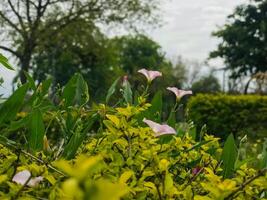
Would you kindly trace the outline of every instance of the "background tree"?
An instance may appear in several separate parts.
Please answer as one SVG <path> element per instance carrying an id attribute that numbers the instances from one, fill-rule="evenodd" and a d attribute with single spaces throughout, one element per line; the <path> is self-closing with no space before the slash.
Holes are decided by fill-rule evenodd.
<path id="1" fill-rule="evenodd" d="M 88 0 L 86 1 L 80 0 L 8 0 L 2 0 L 0 4 L 1 39 L 3 39 L 0 49 L 8 51 L 17 58 L 20 66 L 20 70 L 19 75 L 22 83 L 26 82 L 23 70 L 28 71 L 32 66 L 32 58 L 35 53 L 36 48 L 45 41 L 49 40 L 53 37 L 58 34 L 66 27 L 81 19 L 91 24 L 112 24 L 116 23 L 120 24 L 125 23 L 132 25 L 137 21 L 140 22 L 151 22 L 155 19 L 152 11 L 156 10 L 159 4 L 158 0 Z"/>
<path id="2" fill-rule="evenodd" d="M 123 74 L 121 69 L 117 66 L 117 51 L 111 41 L 96 27 L 92 24 L 88 23 L 82 19 L 66 27 L 58 34 L 50 40 L 44 42 L 36 48 L 36 52 L 33 57 L 33 75 L 35 79 L 40 82 L 45 79 L 49 75 L 53 77 L 54 82 L 54 86 L 58 84 L 63 85 L 72 77 L 75 72 L 81 73 L 88 82 L 89 88 L 94 99 L 98 99 L 101 98 L 111 84 L 115 77 L 117 77 Z"/>
<path id="3" fill-rule="evenodd" d="M 197 93 L 216 93 L 221 91 L 221 87 L 219 83 L 219 81 L 214 75 L 210 74 L 208 76 L 204 76 L 202 77 L 197 81 L 192 84 L 192 90 L 194 94 Z"/>
<path id="4" fill-rule="evenodd" d="M 217 37 L 223 40 L 218 46 L 216 51 L 211 52 L 210 57 L 212 58 L 219 57 L 223 58 L 227 67 L 231 72 L 231 78 L 236 79 L 241 77 L 248 76 L 249 79 L 245 87 L 245 93 L 247 92 L 249 84 L 252 79 L 253 75 L 259 72 L 263 72 L 267 71 L 267 25 L 267 1 L 259 0 L 254 0 L 248 5 L 244 5 L 238 6 L 235 10 L 233 14 L 228 17 L 228 23 L 224 25 L 221 29 L 213 34 L 216 38 Z"/>

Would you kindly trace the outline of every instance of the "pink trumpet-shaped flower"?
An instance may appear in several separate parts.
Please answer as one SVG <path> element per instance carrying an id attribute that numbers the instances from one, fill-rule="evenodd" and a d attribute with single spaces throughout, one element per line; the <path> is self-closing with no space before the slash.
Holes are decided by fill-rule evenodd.
<path id="1" fill-rule="evenodd" d="M 30 171 L 26 170 L 22 170 L 24 171 L 19 172 L 16 174 L 15 175 L 12 179 L 13 182 L 23 185 L 26 183 L 31 176 L 31 175 Z M 43 177 L 41 176 L 37 176 L 39 177 L 31 178 L 30 180 L 27 184 L 28 186 L 33 187 L 37 185 L 37 184 L 43 180 Z"/>
<path id="2" fill-rule="evenodd" d="M 167 91 L 168 90 L 174 93 L 175 94 L 177 99 L 179 99 L 186 95 L 191 95 L 192 93 L 192 91 L 179 90 L 178 88 L 174 87 L 167 87 Z"/>
<path id="3" fill-rule="evenodd" d="M 162 135 L 176 135 L 176 133 L 175 129 L 165 124 L 163 125 L 157 123 L 150 120 L 148 120 L 144 118 L 143 121 L 145 123 L 156 133 L 155 136 L 158 137 Z"/>
<path id="4" fill-rule="evenodd" d="M 163 76 L 162 75 L 162 73 L 158 71 L 152 71 L 144 69 L 141 69 L 137 71 L 142 74 L 147 78 L 148 82 L 150 82 L 157 77 Z"/>

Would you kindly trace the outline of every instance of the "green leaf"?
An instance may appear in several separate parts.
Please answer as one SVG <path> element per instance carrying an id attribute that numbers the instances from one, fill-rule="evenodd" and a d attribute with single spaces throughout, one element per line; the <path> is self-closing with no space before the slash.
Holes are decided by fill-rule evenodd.
<path id="1" fill-rule="evenodd" d="M 149 119 L 153 120 L 154 121 L 159 122 L 161 121 L 162 107 L 163 103 L 162 98 L 162 92 L 160 91 L 158 91 L 154 96 L 151 102 L 151 106 L 148 110 Z"/>
<path id="2" fill-rule="evenodd" d="M 86 82 L 83 78 L 81 74 L 77 73 L 70 79 L 70 80 L 66 85 L 63 91 L 63 95 L 62 97 L 65 101 L 65 105 L 66 107 L 71 106 L 76 106 L 74 105 L 82 106 L 88 102 L 89 100 L 89 95 L 88 86 Z"/>
<path id="3" fill-rule="evenodd" d="M 223 162 L 223 176 L 224 178 L 228 178 L 232 176 L 234 172 L 236 159 L 237 159 L 238 153 L 233 134 L 230 134 L 227 139 L 224 145 L 223 151 L 222 154 L 221 159 Z"/>
<path id="4" fill-rule="evenodd" d="M 24 71 L 23 71 L 27 80 L 29 84 L 29 87 L 35 91 L 37 88 L 35 84 L 34 79 L 32 78 L 28 72 Z"/>
<path id="5" fill-rule="evenodd" d="M 12 121 L 10 125 L 8 130 L 11 131 L 15 131 L 21 128 L 26 127 L 27 127 L 29 122 L 28 123 L 29 117 L 29 115 L 26 116 L 16 121 Z"/>
<path id="6" fill-rule="evenodd" d="M 14 68 L 8 63 L 8 59 L 5 57 L 0 53 L 0 62 L 3 66 L 7 68 L 7 69 L 14 70 Z"/>
<path id="7" fill-rule="evenodd" d="M 171 111 L 167 121 L 167 124 L 170 126 L 175 127 L 176 121 L 176 113 L 173 111 Z"/>
<path id="8" fill-rule="evenodd" d="M 0 135 L 0 143 L 4 145 L 11 145 L 17 147 L 18 147 L 18 145 L 15 141 L 11 140 L 10 140 L 4 136 Z"/>
<path id="9" fill-rule="evenodd" d="M 43 121 L 42 114 L 39 108 L 35 110 L 32 110 L 34 111 L 30 114 L 29 127 L 30 131 L 29 142 L 30 149 L 35 151 L 42 150 L 43 146 L 43 140 L 45 133 L 45 127 Z"/>
<path id="10" fill-rule="evenodd" d="M 117 84 L 118 84 L 118 82 L 120 79 L 120 77 L 116 79 L 111 86 L 108 91 L 106 98 L 106 103 L 107 105 L 109 101 L 111 96 L 115 93 Z"/>
<path id="11" fill-rule="evenodd" d="M 209 140 L 205 140 L 207 141 L 202 141 L 196 144 L 189 149 L 185 150 L 185 152 L 189 152 L 195 149 L 197 149 L 206 144 L 213 141 Z"/>
<path id="12" fill-rule="evenodd" d="M 4 103 L 1 107 L 0 110 L 0 125 L 4 122 L 12 120 L 14 118 L 21 108 L 23 104 L 26 93 L 28 89 L 28 84 L 24 84 L 15 91 Z"/>
<path id="13" fill-rule="evenodd" d="M 129 84 L 128 80 L 124 80 L 123 92 L 123 96 L 126 102 L 126 103 L 131 104 L 132 104 L 132 98 L 133 94 L 132 92 L 130 82 Z"/>
<path id="14" fill-rule="evenodd" d="M 71 159 L 74 158 L 75 155 L 80 146 L 84 140 L 89 130 L 93 125 L 96 120 L 98 119 L 98 115 L 96 114 L 95 114 L 86 122 L 86 126 L 82 131 L 74 132 L 74 133 L 71 137 L 69 141 L 66 145 L 63 151 L 63 157 L 67 159 Z"/>
<path id="15" fill-rule="evenodd" d="M 264 143 L 263 143 L 262 158 L 260 162 L 260 166 L 262 169 L 267 168 L 267 141 L 266 139 Z"/>
<path id="16" fill-rule="evenodd" d="M 48 78 L 48 79 L 42 82 L 39 87 L 41 87 L 41 93 L 42 97 L 46 95 L 47 94 L 48 94 L 50 86 L 51 86 L 52 82 L 52 78 Z"/>
<path id="17" fill-rule="evenodd" d="M 191 128 L 189 130 L 189 135 L 193 138 L 191 139 L 196 140 L 197 135 L 197 131 L 196 127 Z"/>

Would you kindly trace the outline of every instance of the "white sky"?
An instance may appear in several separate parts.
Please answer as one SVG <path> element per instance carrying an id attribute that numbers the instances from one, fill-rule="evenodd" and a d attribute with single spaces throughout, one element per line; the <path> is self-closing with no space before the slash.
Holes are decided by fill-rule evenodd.
<path id="1" fill-rule="evenodd" d="M 233 12 L 234 7 L 240 4 L 248 2 L 248 0 L 163 0 L 165 1 L 162 5 L 163 26 L 155 30 L 148 31 L 150 36 L 162 46 L 164 52 L 166 52 L 169 58 L 174 58 L 179 55 L 180 55 L 187 59 L 202 61 L 206 59 L 210 51 L 214 50 L 218 41 L 214 38 L 211 37 L 211 32 L 217 29 L 217 26 L 223 25 L 227 16 Z M 2 88 L 0 88 L 0 94 L 4 94 L 6 95 L 10 94 L 11 88 L 11 81 L 16 73 L 0 68 L 0 75 L 4 78 L 5 82 Z M 222 62 L 217 60 L 211 64 L 222 68 Z"/>
<path id="2" fill-rule="evenodd" d="M 222 26 L 225 22 L 228 15 L 232 13 L 235 7 L 240 4 L 248 2 L 248 0 L 163 0 L 167 2 L 163 4 L 163 18 L 165 25 L 158 29 L 150 33 L 152 37 L 162 45 L 164 51 L 171 57 L 181 55 L 186 58 L 191 59 L 203 60 L 207 58 L 209 52 L 215 49 L 218 42 L 219 41 L 211 37 L 211 33 L 216 30 L 218 26 Z"/>

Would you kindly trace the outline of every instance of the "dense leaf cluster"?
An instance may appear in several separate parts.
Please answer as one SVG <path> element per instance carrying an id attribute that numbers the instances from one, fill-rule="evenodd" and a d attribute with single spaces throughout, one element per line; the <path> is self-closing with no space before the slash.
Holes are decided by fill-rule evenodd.
<path id="1" fill-rule="evenodd" d="M 252 138 L 259 138 L 266 134 L 267 123 L 266 125 L 267 117 L 267 99 L 265 96 L 247 95 L 240 95 L 236 96 L 232 95 L 207 95 L 201 94 L 194 97 L 192 97 L 188 103 L 189 115 L 190 119 L 194 122 L 199 130 L 205 123 L 207 126 L 208 132 L 216 135 L 220 137 L 225 138 L 231 133 L 235 134 L 235 136 L 241 135 L 242 136 L 247 135 Z"/>

